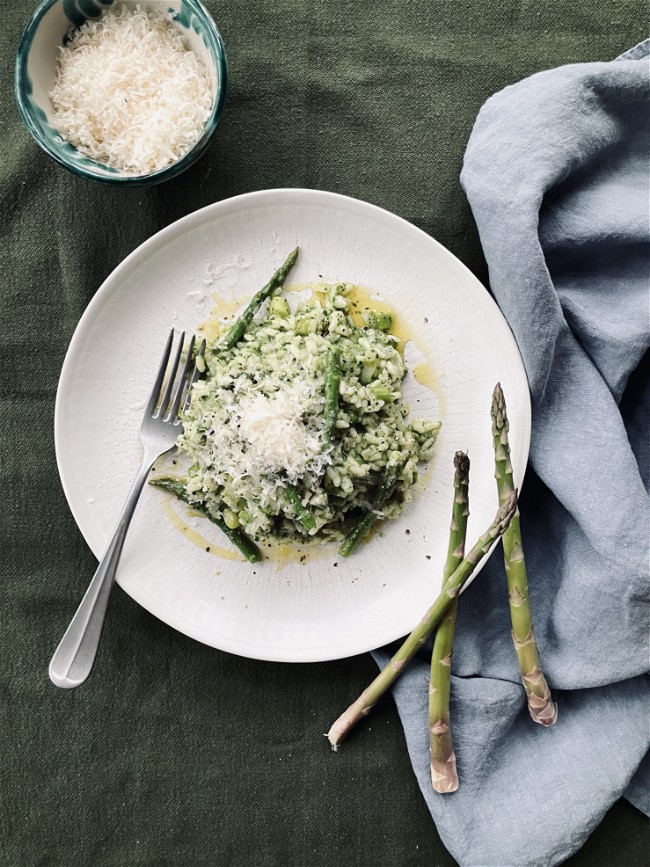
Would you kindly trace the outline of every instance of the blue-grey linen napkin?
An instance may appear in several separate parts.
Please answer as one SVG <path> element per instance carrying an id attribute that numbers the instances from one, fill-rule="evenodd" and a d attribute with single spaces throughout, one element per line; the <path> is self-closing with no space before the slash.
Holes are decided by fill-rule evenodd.
<path id="1" fill-rule="evenodd" d="M 649 634 L 650 340 L 650 86 L 649 39 L 615 61 L 573 65 L 539 73 L 494 95 L 481 109 L 467 148 L 461 179 L 476 220 L 489 269 L 491 289 L 518 342 L 532 391 L 533 425 L 529 467 L 521 501 L 521 518 L 534 620 L 542 662 L 560 709 L 557 724 L 547 729 L 533 723 L 528 713 L 512 643 L 501 551 L 497 550 L 480 576 L 461 598 L 453 663 L 451 714 L 460 782 L 458 792 L 441 796 L 431 789 L 428 755 L 427 704 L 428 659 L 416 659 L 393 690 L 418 781 L 443 841 L 462 867 L 521 867 L 559 864 L 578 849 L 615 800 L 624 794 L 639 808 L 650 813 L 650 719 Z M 386 663 L 390 648 L 374 654 L 380 666 Z M 486 394 L 486 436 L 489 430 L 490 395 Z"/>

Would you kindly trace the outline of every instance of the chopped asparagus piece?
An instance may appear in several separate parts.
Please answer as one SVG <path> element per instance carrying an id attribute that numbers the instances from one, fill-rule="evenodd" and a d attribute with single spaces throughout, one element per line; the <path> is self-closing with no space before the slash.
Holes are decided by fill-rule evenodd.
<path id="1" fill-rule="evenodd" d="M 283 318 L 288 318 L 290 314 L 290 307 L 288 302 L 285 298 L 277 297 L 272 297 L 269 304 L 269 313 Z"/>
<path id="2" fill-rule="evenodd" d="M 288 273 L 293 266 L 298 256 L 299 248 L 297 247 L 290 254 L 285 261 L 274 274 L 269 281 L 254 297 L 219 344 L 219 348 L 225 350 L 230 349 L 240 340 L 256 313 L 264 302 L 273 295 L 273 293 L 283 285 Z"/>
<path id="3" fill-rule="evenodd" d="M 384 385 L 378 384 L 380 385 L 373 385 L 369 386 L 369 389 L 374 396 L 379 400 L 386 402 L 391 402 L 393 399 L 393 394 L 390 389 Z"/>
<path id="4" fill-rule="evenodd" d="M 380 511 L 392 494 L 402 467 L 387 467 L 377 488 L 372 503 L 372 509 L 362 516 L 340 545 L 338 551 L 343 556 L 348 557 L 356 550 L 368 533 L 372 525 L 377 519 L 376 512 Z"/>
<path id="5" fill-rule="evenodd" d="M 303 527 L 309 531 L 315 527 L 315 521 L 308 509 L 304 506 L 297 490 L 291 486 L 286 486 L 284 489 L 285 495 L 293 507 L 296 514 Z"/>
<path id="6" fill-rule="evenodd" d="M 168 478 L 150 479 L 149 484 L 170 492 L 187 504 L 193 509 L 206 517 L 219 528 L 238 549 L 250 563 L 259 562 L 262 558 L 261 551 L 257 546 L 239 527 L 231 528 L 227 523 L 202 504 L 191 501 L 183 482 Z"/>
<path id="7" fill-rule="evenodd" d="M 324 426 L 323 428 L 324 441 L 326 445 L 330 445 L 332 438 L 332 434 L 335 427 L 338 415 L 339 407 L 340 363 L 340 350 L 334 346 L 328 352 L 326 364 L 325 389 Z"/>
<path id="8" fill-rule="evenodd" d="M 392 326 L 392 316 L 390 312 L 367 309 L 363 316 L 364 320 L 369 327 L 385 332 L 389 331 Z"/>

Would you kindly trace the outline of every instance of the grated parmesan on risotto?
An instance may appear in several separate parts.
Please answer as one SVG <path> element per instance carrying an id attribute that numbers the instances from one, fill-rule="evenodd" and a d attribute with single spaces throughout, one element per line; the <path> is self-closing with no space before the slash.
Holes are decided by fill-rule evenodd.
<path id="1" fill-rule="evenodd" d="M 71 34 L 69 41 L 60 50 L 56 84 L 50 94 L 54 112 L 53 122 L 62 136 L 85 155 L 102 164 L 135 174 L 145 174 L 162 169 L 187 153 L 198 139 L 211 112 L 214 96 L 208 72 L 201 58 L 186 45 L 183 35 L 166 12 L 150 12 L 116 4 L 95 21 L 89 20 Z"/>
<path id="2" fill-rule="evenodd" d="M 258 539 L 331 541 L 343 539 L 350 521 L 370 509 L 379 518 L 395 518 L 411 498 L 410 489 L 418 479 L 418 463 L 430 459 L 440 423 L 411 417 L 400 393 L 406 371 L 396 337 L 389 333 L 390 316 L 384 313 L 383 322 L 357 326 L 352 320 L 348 284 L 314 287 L 314 296 L 292 311 L 286 299 L 274 298 L 248 326 L 242 338 L 228 350 L 219 343 L 233 322 L 209 323 L 218 327 L 206 350 L 204 376 L 194 384 L 177 447 L 191 462 L 185 483 L 186 500 Z M 339 360 L 338 404 L 333 431 L 327 432 L 327 391 L 328 361 L 335 346 Z M 373 509 L 374 492 L 389 467 L 397 473 L 394 489 L 378 513 Z M 307 528 L 295 504 L 311 517 Z"/>

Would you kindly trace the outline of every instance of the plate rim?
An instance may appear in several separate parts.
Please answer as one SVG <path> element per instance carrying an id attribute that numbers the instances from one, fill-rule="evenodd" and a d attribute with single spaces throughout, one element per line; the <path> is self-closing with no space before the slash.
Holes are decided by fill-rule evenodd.
<path id="1" fill-rule="evenodd" d="M 489 290 L 464 263 L 441 243 L 422 229 L 392 211 L 362 199 L 331 191 L 300 187 L 279 187 L 241 193 L 206 205 L 182 216 L 145 239 L 120 261 L 101 283 L 78 320 L 64 356 L 58 381 L 55 400 L 53 432 L 57 470 L 67 503 L 78 529 L 94 556 L 98 556 L 83 530 L 80 521 L 81 510 L 73 497 L 63 467 L 63 459 L 62 406 L 87 324 L 93 320 L 95 309 L 101 306 L 119 282 L 122 274 L 149 247 L 164 240 L 167 235 L 174 235 L 184 224 L 190 224 L 203 214 L 250 200 L 255 201 L 296 197 L 345 203 L 397 221 L 422 241 L 436 247 L 439 253 L 482 290 L 487 308 L 509 332 L 517 354 L 520 370 L 526 384 L 526 405 L 520 409 L 525 443 L 525 464 L 519 487 L 521 492 L 530 454 L 532 411 L 528 379 L 519 346 L 507 320 Z M 122 587 L 125 593 L 150 614 L 187 637 L 218 650 L 247 658 L 270 662 L 310 663 L 332 661 L 371 651 L 401 638 L 404 633 L 389 637 L 381 643 L 334 652 L 319 653 L 317 647 L 304 647 L 280 656 L 277 648 L 269 653 L 245 651 L 226 641 L 219 645 L 179 626 L 157 611 L 153 611 L 130 591 Z M 465 587 L 469 585 L 484 567 L 498 544 L 498 539 L 478 565 Z M 118 576 L 115 581 L 121 585 Z"/>

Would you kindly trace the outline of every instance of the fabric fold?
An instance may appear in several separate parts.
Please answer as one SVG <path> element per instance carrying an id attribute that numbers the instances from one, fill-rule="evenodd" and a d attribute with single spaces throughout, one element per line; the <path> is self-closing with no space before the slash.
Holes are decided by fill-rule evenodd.
<path id="1" fill-rule="evenodd" d="M 517 340 L 528 375 L 534 414 L 529 468 L 520 506 L 534 620 L 542 663 L 560 706 L 557 725 L 544 731 L 529 719 L 511 640 L 504 571 L 499 551 L 461 598 L 453 665 L 452 721 L 461 788 L 452 795 L 438 795 L 431 790 L 428 767 L 426 653 L 405 674 L 394 692 L 419 784 L 445 844 L 463 867 L 542 867 L 559 864 L 578 848 L 614 802 L 628 789 L 631 802 L 648 812 L 649 779 L 640 766 L 650 746 L 649 628 L 650 624 L 650 527 L 647 432 L 637 420 L 650 417 L 650 380 L 634 373 L 647 359 L 650 342 L 650 65 L 650 39 L 614 62 L 566 66 L 537 74 L 494 95 L 481 109 L 467 148 L 461 179 L 477 224 L 489 270 L 491 290 Z M 374 655 L 380 666 L 389 657 L 382 650 Z"/>

